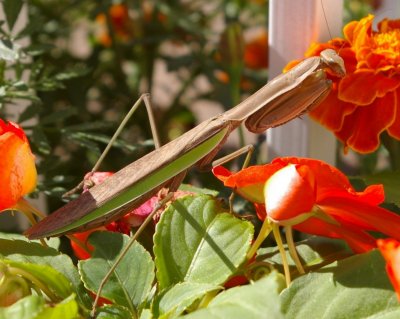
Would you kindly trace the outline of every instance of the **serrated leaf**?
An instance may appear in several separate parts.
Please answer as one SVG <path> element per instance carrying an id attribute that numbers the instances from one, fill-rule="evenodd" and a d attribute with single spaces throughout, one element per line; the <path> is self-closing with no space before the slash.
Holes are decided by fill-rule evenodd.
<path id="1" fill-rule="evenodd" d="M 80 302 L 90 308 L 92 301 L 86 292 L 81 281 L 77 270 L 69 256 L 60 253 L 56 250 L 52 248 L 43 246 L 35 242 L 29 242 L 21 240 L 12 240 L 0 239 L 0 254 L 5 258 L 16 261 L 23 262 L 32 263 L 40 265 L 47 265 L 62 273 L 72 284 L 76 293 L 80 300 Z"/>
<path id="2" fill-rule="evenodd" d="M 228 279 L 245 259 L 246 254 L 253 236 L 253 226 L 248 222 L 240 220 L 225 212 L 215 198 L 205 195 L 187 196 L 174 201 L 162 215 L 156 229 L 154 240 L 154 250 L 158 281 L 161 290 L 173 285 L 185 281 L 189 282 L 206 283 L 213 285 L 220 285 Z"/>
<path id="3" fill-rule="evenodd" d="M 44 306 L 44 298 L 36 295 L 30 295 L 18 301 L 12 305 L 4 308 L 0 307 L 0 319 L 9 319 L 13 318 L 24 319 L 33 319 L 37 317 L 37 316 L 42 310 Z"/>
<path id="4" fill-rule="evenodd" d="M 116 305 L 107 305 L 102 307 L 101 307 L 97 310 L 96 315 L 96 319 L 121 319 L 130 318 L 132 315 L 128 309 L 122 306 Z"/>
<path id="5" fill-rule="evenodd" d="M 10 41 L 2 40 L 0 38 L 0 59 L 2 59 L 8 61 L 14 61 L 18 59 L 19 57 L 19 50 L 20 46 Z"/>
<path id="6" fill-rule="evenodd" d="M 50 307 L 46 306 L 43 310 L 39 315 L 34 318 L 36 319 L 73 319 L 80 318 L 78 310 L 79 310 L 78 304 L 75 299 L 75 295 L 73 294 L 67 298 L 57 304 Z"/>
<path id="7" fill-rule="evenodd" d="M 9 27 L 10 30 L 12 30 L 21 10 L 23 4 L 23 0 L 3 0 L 3 9 L 6 16 L 7 23 Z"/>
<path id="8" fill-rule="evenodd" d="M 204 188 L 196 187 L 192 185 L 188 184 L 182 184 L 179 186 L 179 190 L 196 193 L 197 194 L 203 194 L 212 196 L 216 197 L 219 193 L 220 192 L 215 190 Z"/>
<path id="9" fill-rule="evenodd" d="M 64 276 L 59 272 L 47 265 L 40 265 L 32 263 L 23 262 L 11 260 L 7 259 L 0 260 L 10 266 L 16 269 L 22 270 L 23 272 L 28 273 L 32 276 L 38 280 L 48 289 L 54 294 L 61 299 L 67 298 L 73 291 L 71 282 Z"/>
<path id="10" fill-rule="evenodd" d="M 137 242 L 132 246 L 105 285 L 101 296 L 113 301 L 118 304 L 126 307 L 134 314 L 139 307 L 145 300 L 150 291 L 152 283 L 154 279 L 154 264 L 150 254 Z M 114 263 L 123 247 L 127 244 L 129 237 L 120 233 L 104 232 L 94 232 L 89 238 L 89 243 L 95 247 L 95 249 L 91 259 L 79 261 L 78 267 L 81 277 L 87 288 L 96 293 L 100 283 L 106 274 Z"/>
<path id="11" fill-rule="evenodd" d="M 222 288 L 218 286 L 206 284 L 192 283 L 188 282 L 184 282 L 176 285 L 161 295 L 163 296 L 154 302 L 152 309 L 153 309 L 153 313 L 156 318 L 174 318 L 180 315 L 184 311 L 195 301 L 199 299 L 205 295 L 205 294 L 214 290 L 218 290 Z"/>
<path id="12" fill-rule="evenodd" d="M 400 171 L 392 171 L 388 172 L 383 172 L 372 175 L 365 176 L 361 176 L 361 177 L 367 185 L 376 184 L 383 184 L 385 193 L 385 202 L 390 202 L 400 206 Z"/>
<path id="13" fill-rule="evenodd" d="M 219 319 L 223 318 L 236 319 L 250 319 L 269 318 L 277 319 L 284 318 L 281 309 L 279 298 L 279 293 L 285 285 L 283 276 L 276 272 L 272 273 L 252 284 L 236 287 L 223 292 L 218 295 L 208 304 L 207 308 L 201 309 L 179 318 L 192 319 Z M 309 317 L 313 319 L 318 317 Z"/>
<path id="14" fill-rule="evenodd" d="M 368 253 L 357 255 L 331 264 L 317 271 L 300 277 L 294 280 L 288 289 L 284 290 L 281 295 L 282 306 L 287 318 L 383 318 L 389 313 L 396 313 L 400 318 L 400 306 L 385 271 L 385 263 L 379 252 L 375 250 Z"/>
<path id="15" fill-rule="evenodd" d="M 15 240 L 20 240 L 30 243 L 28 242 L 39 244 L 41 244 L 40 240 L 30 240 L 28 239 L 24 236 L 20 234 L 10 233 L 6 233 L 0 232 L 0 239 Z M 60 244 L 60 239 L 56 237 L 51 237 L 53 238 L 44 239 L 46 243 L 49 247 L 57 250 L 59 248 Z M 2 255 L 2 250 L 0 247 L 0 255 Z"/>

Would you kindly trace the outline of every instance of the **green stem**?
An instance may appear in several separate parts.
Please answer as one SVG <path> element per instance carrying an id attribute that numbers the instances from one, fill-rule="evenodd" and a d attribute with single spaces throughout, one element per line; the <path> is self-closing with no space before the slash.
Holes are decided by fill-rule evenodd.
<path id="1" fill-rule="evenodd" d="M 272 229 L 277 246 L 281 256 L 286 281 L 286 285 L 287 287 L 291 284 L 291 279 L 289 267 L 287 259 L 285 250 L 284 248 L 282 239 L 280 234 L 279 227 L 277 224 L 272 224 Z"/>
<path id="2" fill-rule="evenodd" d="M 286 239 L 290 255 L 294 261 L 297 269 L 300 274 L 305 274 L 305 272 L 297 252 L 294 242 L 293 237 L 293 233 L 292 228 L 291 226 L 287 226 L 285 227 Z"/>
<path id="3" fill-rule="evenodd" d="M 271 224 L 268 219 L 269 218 L 266 218 L 263 223 L 259 233 L 255 241 L 251 247 L 247 254 L 247 260 L 250 260 L 256 253 L 258 249 L 267 236 L 268 236 L 272 229 Z"/>
<path id="4" fill-rule="evenodd" d="M 389 154 L 390 163 L 393 170 L 400 170 L 400 141 L 399 141 L 395 139 L 385 132 L 381 135 L 381 140 L 383 144 L 387 150 Z"/>

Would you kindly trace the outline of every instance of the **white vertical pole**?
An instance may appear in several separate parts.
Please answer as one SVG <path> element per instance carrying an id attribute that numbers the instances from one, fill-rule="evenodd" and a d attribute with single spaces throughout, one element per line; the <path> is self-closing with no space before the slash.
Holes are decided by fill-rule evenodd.
<path id="1" fill-rule="evenodd" d="M 269 5 L 269 75 L 271 79 L 281 73 L 284 66 L 291 60 L 303 58 L 306 50 L 313 41 L 328 41 L 330 37 L 322 9 L 321 0 L 294 1 L 288 0 L 270 0 Z M 275 128 L 267 132 L 269 152 L 270 159 L 279 156 L 301 156 L 318 158 L 333 164 L 335 156 L 335 140 L 330 132 L 311 123 L 306 115 L 301 119 L 297 119 L 280 127 Z M 343 2 L 342 0 L 322 0 L 331 33 L 333 37 L 341 34 Z M 312 138 L 315 134 L 317 139 Z"/>
<path id="2" fill-rule="evenodd" d="M 399 18 L 400 10 L 400 1 L 398 0 L 382 0 L 380 5 L 378 9 L 374 12 L 375 17 L 374 21 L 374 25 L 375 25 L 381 20 L 385 18 L 392 19 L 397 19 Z"/>

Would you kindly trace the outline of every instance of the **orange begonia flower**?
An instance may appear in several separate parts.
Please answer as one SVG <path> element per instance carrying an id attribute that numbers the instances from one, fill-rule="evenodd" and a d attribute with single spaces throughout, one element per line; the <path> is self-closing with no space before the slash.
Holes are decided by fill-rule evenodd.
<path id="1" fill-rule="evenodd" d="M 400 302 L 400 242 L 393 239 L 379 239 L 377 242 L 378 247 L 387 263 L 386 268 L 389 278 L 397 294 L 398 299 Z"/>
<path id="2" fill-rule="evenodd" d="M 33 190 L 36 186 L 37 178 L 37 174 L 35 164 L 35 158 L 30 149 L 29 143 L 23 130 L 16 124 L 12 122 L 7 123 L 0 119 L 0 152 L 1 156 L 0 165 L 0 183 L 1 187 L 0 196 L 0 211 L 13 208 L 22 197 Z"/>
<path id="3" fill-rule="evenodd" d="M 373 16 L 369 15 L 361 20 L 351 22 L 344 27 L 344 39 L 337 38 L 326 43 L 314 44 L 309 48 L 305 55 L 306 57 L 317 56 L 326 48 L 334 49 L 344 60 L 347 73 L 344 78 L 338 78 L 332 74 L 327 76 L 333 81 L 333 88 L 328 97 L 318 106 L 310 112 L 311 117 L 315 119 L 334 133 L 338 139 L 342 141 L 346 147 L 361 153 L 369 153 L 375 151 L 379 146 L 381 133 L 386 131 L 392 138 L 400 139 L 400 20 L 392 20 L 384 19 L 378 25 L 378 31 L 372 31 Z M 285 70 L 289 69 L 300 61 L 293 61 L 286 66 Z"/>
<path id="4" fill-rule="evenodd" d="M 289 225 L 300 231 L 311 234 L 344 239 L 355 252 L 364 252 L 376 247 L 375 239 L 367 232 L 376 231 L 400 240 L 400 216 L 378 206 L 384 201 L 383 185 L 371 185 L 362 192 L 356 192 L 344 174 L 335 168 L 321 161 L 312 159 L 292 157 L 274 159 L 271 164 L 249 167 L 237 173 L 233 173 L 220 166 L 214 168 L 213 172 L 225 185 L 234 189 L 236 193 L 255 203 L 257 214 L 261 220 L 268 219 L 280 225 Z"/>

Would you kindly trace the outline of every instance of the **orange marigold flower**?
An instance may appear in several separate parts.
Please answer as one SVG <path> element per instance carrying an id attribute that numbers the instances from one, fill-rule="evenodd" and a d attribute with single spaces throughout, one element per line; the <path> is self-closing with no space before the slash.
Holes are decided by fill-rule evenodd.
<path id="1" fill-rule="evenodd" d="M 37 174 L 35 164 L 35 158 L 30 149 L 29 143 L 23 130 L 16 124 L 12 122 L 7 123 L 0 119 L 0 154 L 2 154 L 0 162 L 0 183 L 1 187 L 0 198 L 0 211 L 14 207 L 21 198 L 35 188 L 37 180 Z"/>
<path id="2" fill-rule="evenodd" d="M 214 168 L 213 172 L 225 185 L 234 189 L 236 193 L 255 203 L 257 214 L 261 220 L 268 218 L 272 221 L 281 225 L 291 225 L 296 229 L 303 232 L 316 235 L 344 239 L 355 252 L 364 252 L 376 247 L 375 239 L 367 232 L 376 231 L 400 240 L 400 216 L 378 206 L 384 201 L 383 185 L 371 185 L 362 192 L 356 192 L 345 175 L 335 168 L 321 161 L 312 159 L 292 157 L 274 159 L 271 164 L 249 167 L 237 173 L 232 173 L 221 166 Z"/>
<path id="3" fill-rule="evenodd" d="M 127 6 L 123 4 L 113 4 L 109 9 L 109 13 L 112 27 L 116 37 L 121 41 L 125 41 L 129 40 L 132 36 L 133 29 L 133 25 L 132 21 L 129 16 L 129 12 Z M 107 23 L 107 19 L 105 14 L 100 14 L 96 16 L 97 29 L 97 33 L 96 37 L 101 44 L 107 47 L 111 46 L 112 42 L 111 38 L 108 31 Z"/>
<path id="4" fill-rule="evenodd" d="M 387 263 L 386 268 L 389 278 L 397 294 L 398 299 L 400 302 L 400 242 L 393 239 L 378 239 L 377 242 L 378 247 Z"/>
<path id="5" fill-rule="evenodd" d="M 380 134 L 385 131 L 394 138 L 400 139 L 400 28 L 400 20 L 392 20 L 384 19 L 378 25 L 378 31 L 371 30 L 374 16 L 370 15 L 361 20 L 351 22 L 344 27 L 344 39 L 337 38 L 326 43 L 313 44 L 306 53 L 305 57 L 318 56 L 323 49 L 330 48 L 336 50 L 344 60 L 347 72 L 346 76 L 342 79 L 329 74 L 333 82 L 333 88 L 330 94 L 320 105 L 310 112 L 311 117 L 318 121 L 334 133 L 338 139 L 342 141 L 346 147 L 361 153 L 369 153 L 375 151 L 380 145 Z M 294 66 L 299 61 L 293 61 L 286 66 L 286 70 Z"/>
<path id="6" fill-rule="evenodd" d="M 256 36 L 247 42 L 245 43 L 244 56 L 244 64 L 249 68 L 257 70 L 259 69 L 268 68 L 268 34 L 266 29 L 261 30 L 263 31 L 258 32 Z"/>

